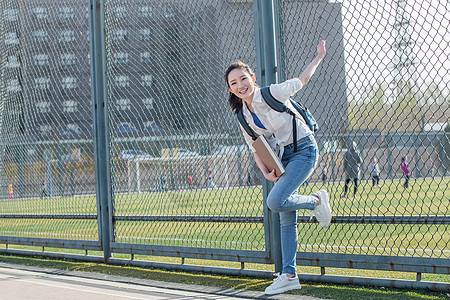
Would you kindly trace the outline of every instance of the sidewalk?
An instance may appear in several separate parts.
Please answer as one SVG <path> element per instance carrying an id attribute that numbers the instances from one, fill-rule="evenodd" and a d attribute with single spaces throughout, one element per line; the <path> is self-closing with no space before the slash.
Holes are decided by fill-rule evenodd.
<path id="1" fill-rule="evenodd" d="M 158 281 L 107 275 L 96 273 L 50 269 L 28 266 L 0 263 L 0 290 L 2 299 L 26 300 L 30 299 L 37 300 L 73 300 L 78 299 L 88 300 L 92 299 L 99 300 L 113 300 L 136 299 L 144 300 L 189 299 L 214 299 L 221 300 L 244 299 L 309 300 L 321 300 L 313 297 L 281 294 L 283 295 L 266 296 L 261 292 L 236 290 Z"/>

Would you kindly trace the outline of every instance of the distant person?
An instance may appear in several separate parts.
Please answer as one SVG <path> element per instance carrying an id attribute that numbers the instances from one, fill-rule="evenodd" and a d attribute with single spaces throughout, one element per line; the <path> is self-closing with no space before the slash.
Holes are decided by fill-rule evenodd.
<path id="1" fill-rule="evenodd" d="M 433 177 L 434 177 L 434 164 L 432 160 L 430 160 L 430 162 L 427 167 L 428 169 L 428 176 Z"/>
<path id="2" fill-rule="evenodd" d="M 380 171 L 377 159 L 375 156 L 372 161 L 371 168 L 372 179 L 373 187 L 377 186 L 378 187 L 379 187 L 380 173 Z"/>
<path id="3" fill-rule="evenodd" d="M 405 178 L 405 180 L 404 185 L 403 183 L 404 188 L 409 188 L 410 171 L 408 166 L 407 161 L 408 160 L 407 156 L 403 156 L 401 160 L 401 164 L 400 166 Z"/>
<path id="4" fill-rule="evenodd" d="M 328 170 L 327 169 L 327 165 L 325 164 L 322 170 L 322 179 L 323 185 L 325 185 L 327 181 L 327 174 Z"/>
<path id="5" fill-rule="evenodd" d="M 46 186 L 45 181 L 43 181 L 41 187 L 41 199 L 43 199 L 43 198 L 48 196 L 47 194 L 47 190 Z"/>
<path id="6" fill-rule="evenodd" d="M 208 171 L 207 181 L 206 184 L 206 188 L 216 188 L 216 186 L 213 180 L 213 176 L 211 171 Z"/>
<path id="7" fill-rule="evenodd" d="M 347 197 L 348 188 L 350 181 L 354 181 L 354 191 L 353 196 L 356 196 L 358 184 L 360 168 L 362 161 L 360 154 L 357 150 L 355 141 L 349 143 L 349 150 L 345 153 L 344 158 L 343 165 L 346 177 L 345 181 L 344 192 L 343 197 Z"/>
<path id="8" fill-rule="evenodd" d="M 189 174 L 188 176 L 189 188 L 192 189 L 193 185 L 193 178 L 192 174 Z"/>
<path id="9" fill-rule="evenodd" d="M 14 197 L 13 194 L 13 186 L 11 183 L 8 187 L 8 190 L 9 198 L 13 198 Z"/>
<path id="10" fill-rule="evenodd" d="M 248 186 L 252 186 L 252 182 L 253 182 L 252 178 L 252 174 L 251 170 L 248 170 L 247 175 L 247 184 Z"/>
<path id="11" fill-rule="evenodd" d="M 164 175 L 162 177 L 161 175 L 160 184 L 160 190 L 162 191 L 166 191 L 166 179 Z"/>

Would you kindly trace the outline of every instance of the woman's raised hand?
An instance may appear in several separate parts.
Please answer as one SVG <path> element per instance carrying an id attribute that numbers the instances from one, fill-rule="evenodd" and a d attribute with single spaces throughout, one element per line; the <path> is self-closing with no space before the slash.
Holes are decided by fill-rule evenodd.
<path id="1" fill-rule="evenodd" d="M 324 40 L 320 41 L 317 47 L 318 56 L 321 58 L 323 58 L 325 56 L 326 52 L 326 42 L 327 41 Z"/>

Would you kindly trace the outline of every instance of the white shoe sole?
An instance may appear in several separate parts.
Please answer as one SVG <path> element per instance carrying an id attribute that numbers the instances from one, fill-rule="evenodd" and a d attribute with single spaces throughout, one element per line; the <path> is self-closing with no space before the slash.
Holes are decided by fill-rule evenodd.
<path id="1" fill-rule="evenodd" d="M 320 197 L 321 205 L 324 205 L 325 209 L 329 212 L 330 218 L 329 222 L 323 225 L 322 224 L 320 225 L 324 228 L 326 228 L 330 225 L 332 216 L 330 203 L 329 202 L 329 197 L 327 191 L 323 190 L 320 190 L 319 193 L 320 193 Z"/>
<path id="2" fill-rule="evenodd" d="M 286 286 L 282 288 L 275 291 L 268 291 L 270 292 L 265 291 L 264 295 L 272 295 L 279 294 L 292 290 L 301 289 L 301 285 L 299 283 L 298 285 Z"/>

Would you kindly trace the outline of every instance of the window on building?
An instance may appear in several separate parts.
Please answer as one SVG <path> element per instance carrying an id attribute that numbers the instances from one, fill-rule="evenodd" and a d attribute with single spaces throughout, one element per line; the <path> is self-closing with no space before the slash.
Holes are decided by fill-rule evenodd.
<path id="1" fill-rule="evenodd" d="M 14 55 L 10 56 L 8 56 L 7 61 L 5 65 L 6 68 L 16 68 L 20 67 L 20 64 L 18 56 Z"/>
<path id="2" fill-rule="evenodd" d="M 11 79 L 7 81 L 6 91 L 7 90 L 9 92 L 17 92 L 21 91 L 21 89 L 20 84 L 18 79 Z"/>
<path id="3" fill-rule="evenodd" d="M 74 17 L 74 8 L 72 7 L 62 7 L 60 8 L 59 9 L 59 16 L 60 20 L 64 20 L 73 19 Z"/>
<path id="4" fill-rule="evenodd" d="M 155 133 L 156 132 L 162 132 L 165 130 L 155 122 L 153 121 L 149 121 L 144 123 L 145 129 L 149 132 Z"/>
<path id="5" fill-rule="evenodd" d="M 112 40 L 117 41 L 125 41 L 127 37 L 128 31 L 125 29 L 115 29 L 117 30 L 113 30 L 112 35 Z"/>
<path id="6" fill-rule="evenodd" d="M 40 134 L 46 135 L 50 133 L 52 129 L 51 125 L 45 124 L 43 124 L 39 126 L 39 131 L 42 133 Z"/>
<path id="7" fill-rule="evenodd" d="M 130 85 L 130 83 L 129 76 L 123 75 L 118 75 L 120 76 L 115 76 L 114 79 L 115 85 L 118 87 L 129 87 Z"/>
<path id="8" fill-rule="evenodd" d="M 127 15 L 127 11 L 126 7 L 122 6 L 117 6 L 119 7 L 114 7 L 113 10 L 114 13 L 117 18 L 125 18 Z"/>
<path id="9" fill-rule="evenodd" d="M 141 76 L 141 82 L 142 86 L 146 87 L 150 87 L 152 83 L 152 75 L 145 75 Z"/>
<path id="10" fill-rule="evenodd" d="M 74 77 L 66 77 L 62 79 L 62 88 L 65 89 L 73 89 L 77 87 L 77 79 Z"/>
<path id="11" fill-rule="evenodd" d="M 145 98 L 142 100 L 145 108 L 149 110 L 153 109 L 153 102 L 154 102 L 153 98 Z"/>
<path id="12" fill-rule="evenodd" d="M 119 99 L 117 100 L 117 104 L 118 110 L 124 111 L 128 111 L 131 110 L 131 103 L 130 99 L 124 98 L 123 99 Z"/>
<path id="13" fill-rule="evenodd" d="M 50 109 L 51 107 L 50 102 L 46 101 L 40 101 L 36 103 L 36 107 L 39 113 L 50 113 Z"/>
<path id="14" fill-rule="evenodd" d="M 139 7 L 139 16 L 142 18 L 150 18 L 152 15 L 152 7 L 148 6 L 143 6 Z"/>
<path id="15" fill-rule="evenodd" d="M 19 39 L 16 32 L 7 32 L 5 35 L 5 44 L 8 45 L 18 45 L 19 43 Z"/>
<path id="16" fill-rule="evenodd" d="M 142 63 L 146 64 L 151 63 L 151 56 L 149 52 L 143 52 L 141 53 L 140 54 L 140 59 L 141 63 Z"/>
<path id="17" fill-rule="evenodd" d="M 79 126 L 79 125 L 71 123 L 72 124 L 68 124 L 62 128 L 61 133 L 63 135 L 77 134 L 81 134 L 82 132 Z"/>
<path id="18" fill-rule="evenodd" d="M 113 58 L 114 56 L 114 61 L 118 64 L 127 64 L 128 62 L 128 60 L 129 54 L 124 52 L 117 52 L 119 53 L 114 53 Z"/>
<path id="19" fill-rule="evenodd" d="M 75 32 L 72 30 L 64 30 L 60 31 L 60 40 L 63 42 L 70 42 L 75 41 Z"/>
<path id="20" fill-rule="evenodd" d="M 44 77 L 39 77 L 41 78 L 36 78 L 34 79 L 35 85 L 35 89 L 46 90 L 48 90 L 50 87 L 50 78 Z"/>
<path id="21" fill-rule="evenodd" d="M 46 7 L 34 7 L 32 11 L 36 18 L 41 19 L 47 19 L 48 17 L 48 11 Z"/>
<path id="22" fill-rule="evenodd" d="M 139 31 L 140 39 L 143 41 L 150 41 L 151 39 L 151 30 L 149 29 L 140 29 Z"/>
<path id="23" fill-rule="evenodd" d="M 63 101 L 63 112 L 68 113 L 74 113 L 78 111 L 78 102 L 74 100 Z"/>
<path id="24" fill-rule="evenodd" d="M 22 114 L 21 110 L 15 107 L 11 107 L 13 108 L 8 108 L 8 113 L 13 119 L 14 120 L 15 120 Z"/>
<path id="25" fill-rule="evenodd" d="M 169 7 L 163 7 L 164 11 L 164 16 L 167 18 L 171 18 L 175 17 L 175 12 L 173 8 Z"/>
<path id="26" fill-rule="evenodd" d="M 34 64 L 38 66 L 45 66 L 49 65 L 49 55 L 45 54 L 38 54 L 33 56 Z"/>
<path id="27" fill-rule="evenodd" d="M 64 53 L 66 54 L 61 54 L 61 64 L 64 66 L 74 65 L 76 60 L 76 58 L 75 54 L 69 53 Z"/>
<path id="28" fill-rule="evenodd" d="M 33 31 L 33 40 L 36 42 L 48 42 L 48 32 L 44 30 L 36 30 L 38 31 Z"/>
<path id="29" fill-rule="evenodd" d="M 132 123 L 126 122 L 124 122 L 119 124 L 118 131 L 120 133 L 133 133 L 137 131 L 136 127 L 131 124 Z"/>
<path id="30" fill-rule="evenodd" d="M 18 15 L 19 13 L 18 9 L 5 9 L 4 12 L 4 17 L 6 21 L 10 21 L 11 22 L 19 20 L 18 19 Z"/>

